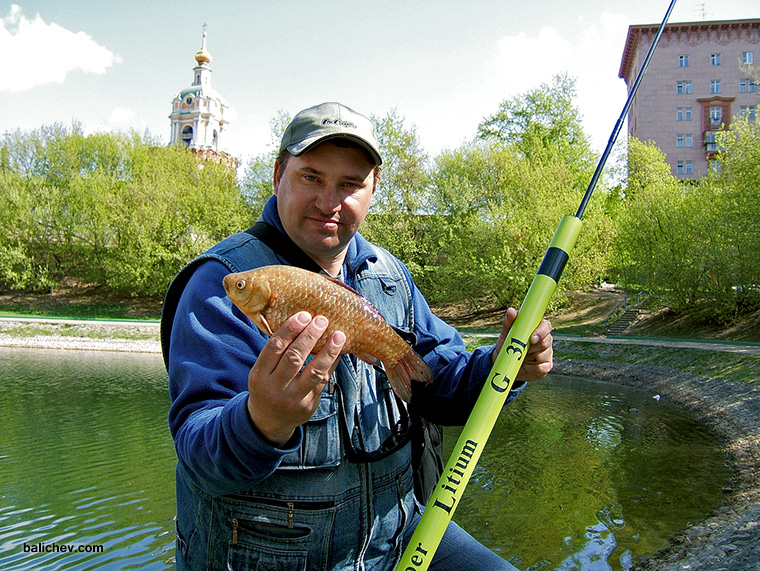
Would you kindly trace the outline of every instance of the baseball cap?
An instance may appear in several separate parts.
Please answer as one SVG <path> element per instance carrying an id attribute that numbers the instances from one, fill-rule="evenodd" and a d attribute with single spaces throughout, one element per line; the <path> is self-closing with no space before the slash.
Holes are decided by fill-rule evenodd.
<path id="1" fill-rule="evenodd" d="M 382 164 L 382 159 L 379 152 L 379 144 L 373 122 L 367 117 L 339 103 L 333 102 L 326 102 L 304 110 L 298 113 L 287 127 L 281 141 L 280 152 L 286 149 L 292 155 L 299 156 L 319 143 L 335 138 L 346 138 L 354 141 L 367 150 L 375 161 L 376 165 Z"/>

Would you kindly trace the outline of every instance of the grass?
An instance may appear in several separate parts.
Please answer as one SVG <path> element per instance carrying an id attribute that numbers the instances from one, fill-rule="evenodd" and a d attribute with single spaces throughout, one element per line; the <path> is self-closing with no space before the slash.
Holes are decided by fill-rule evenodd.
<path id="1" fill-rule="evenodd" d="M 99 327 L 95 325 L 87 325 L 60 323 L 38 323 L 22 324 L 12 323 L 0 327 L 0 333 L 14 337 L 32 337 L 44 335 L 57 335 L 65 337 L 83 337 L 91 339 L 106 339 L 143 340 L 159 340 L 159 334 L 150 332 L 142 331 L 137 327 Z"/>
<path id="2" fill-rule="evenodd" d="M 745 382 L 760 388 L 760 355 L 684 348 L 638 345 L 622 345 L 585 342 L 561 339 L 555 342 L 555 354 L 564 359 L 577 359 L 622 362 L 647 366 L 670 367 L 690 374 L 701 375 L 711 379 L 719 379 L 737 382 Z"/>
<path id="3" fill-rule="evenodd" d="M 556 339 L 554 345 L 556 358 L 628 363 L 645 366 L 669 367 L 691 374 L 704 376 L 710 379 L 749 383 L 760 388 L 760 355 L 684 348 L 642 345 L 600 343 L 570 339 Z M 478 346 L 495 344 L 497 337 L 486 336 L 476 337 L 464 335 L 468 350 L 472 350 Z"/>

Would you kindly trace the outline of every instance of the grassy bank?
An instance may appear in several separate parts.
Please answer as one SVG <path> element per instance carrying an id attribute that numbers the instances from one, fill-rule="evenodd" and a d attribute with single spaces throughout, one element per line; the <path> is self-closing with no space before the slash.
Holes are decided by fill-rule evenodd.
<path id="1" fill-rule="evenodd" d="M 36 316 L 74 319 L 131 320 L 127 323 L 7 323 L 0 326 L 0 333 L 17 336 L 53 335 L 159 341 L 155 327 L 141 327 L 139 323 L 160 320 L 162 304 L 160 299 L 119 297 L 97 288 L 78 288 L 41 294 L 17 293 L 0 294 L 0 317 Z M 760 355 L 694 349 L 585 342 L 568 338 L 556 340 L 555 353 L 558 358 L 623 362 L 645 366 L 669 367 L 710 378 L 745 382 L 760 387 Z M 700 313 L 674 315 L 665 310 L 647 312 L 627 333 L 631 336 L 752 342 L 760 342 L 760 311 L 734 323 L 722 326 L 706 323 Z M 550 315 L 556 332 L 569 335 L 598 336 L 604 332 L 603 322 L 622 297 L 618 292 L 596 292 L 572 294 L 572 303 L 561 312 Z M 504 308 L 487 307 L 476 310 L 466 306 L 449 306 L 435 310 L 460 330 L 474 329 L 496 331 L 500 326 Z M 471 347 L 495 342 L 495 337 L 465 337 Z"/>
<path id="2" fill-rule="evenodd" d="M 571 340 L 557 340 L 555 344 L 555 353 L 559 359 L 577 359 L 622 362 L 645 366 L 670 367 L 688 373 L 702 376 L 715 380 L 725 380 L 748 383 L 760 388 L 760 355 L 682 348 L 636 345 L 618 345 L 583 342 Z"/>
<path id="3" fill-rule="evenodd" d="M 617 344 L 590 342 L 564 338 L 554 340 L 555 358 L 625 363 L 644 366 L 669 367 L 691 374 L 703 376 L 709 379 L 749 383 L 760 388 L 760 355 L 698 349 L 630 344 Z M 482 345 L 494 344 L 497 337 L 473 337 L 464 335 L 469 349 Z"/>

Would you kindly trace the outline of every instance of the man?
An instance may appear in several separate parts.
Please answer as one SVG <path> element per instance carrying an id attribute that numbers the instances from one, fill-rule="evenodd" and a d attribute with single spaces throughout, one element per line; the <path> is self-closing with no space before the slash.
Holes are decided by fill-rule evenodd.
<path id="1" fill-rule="evenodd" d="M 386 251 L 365 241 L 358 231 L 368 211 L 382 162 L 372 121 L 341 104 L 327 103 L 299 112 L 284 133 L 274 175 L 274 194 L 265 206 L 258 232 L 239 233 L 221 242 L 179 273 L 167 293 L 161 331 L 172 399 L 169 421 L 177 452 L 177 569 L 307 569 L 312 570 L 393 569 L 420 518 L 421 505 L 415 500 L 406 404 L 394 397 L 384 373 L 349 355 L 340 355 L 346 336 L 336 331 L 316 356 L 309 353 L 328 326 L 327 318 L 303 311 L 293 315 L 268 339 L 226 298 L 221 281 L 227 273 L 273 264 L 304 265 L 343 281 L 369 299 L 391 325 L 411 340 L 434 374 L 433 384 L 413 383 L 412 405 L 432 422 L 464 424 L 517 311 L 509 309 L 498 345 L 467 353 L 457 332 L 433 315 L 406 268 Z M 444 570 L 469 569 L 475 561 L 480 569 L 515 569 L 451 523 L 430 568 Z M 552 367 L 551 325 L 545 320 L 537 329 L 510 401 L 528 381 L 544 377 Z"/>

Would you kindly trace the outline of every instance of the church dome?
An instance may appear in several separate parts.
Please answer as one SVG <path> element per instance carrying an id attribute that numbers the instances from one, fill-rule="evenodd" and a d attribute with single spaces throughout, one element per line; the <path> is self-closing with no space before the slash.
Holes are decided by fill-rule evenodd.
<path id="1" fill-rule="evenodd" d="M 193 56 L 199 65 L 208 64 L 212 59 L 211 54 L 207 51 L 206 46 L 206 32 L 204 29 L 202 40 L 202 45 L 199 51 Z"/>

